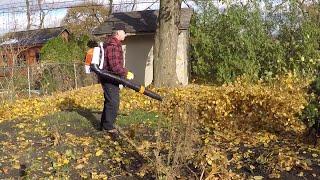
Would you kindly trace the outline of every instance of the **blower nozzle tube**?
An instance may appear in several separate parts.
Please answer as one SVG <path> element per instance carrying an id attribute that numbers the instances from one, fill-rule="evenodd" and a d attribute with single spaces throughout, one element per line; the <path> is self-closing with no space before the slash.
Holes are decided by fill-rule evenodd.
<path id="1" fill-rule="evenodd" d="M 157 100 L 162 101 L 162 97 L 159 95 L 149 90 L 145 89 L 145 87 L 134 83 L 126 79 L 116 75 L 110 73 L 105 71 L 100 70 L 98 65 L 96 64 L 91 64 L 90 66 L 91 70 L 95 72 L 96 74 L 102 78 L 111 81 L 109 82 L 114 82 L 119 84 L 123 84 L 123 85 L 140 93 L 150 97 Z"/>

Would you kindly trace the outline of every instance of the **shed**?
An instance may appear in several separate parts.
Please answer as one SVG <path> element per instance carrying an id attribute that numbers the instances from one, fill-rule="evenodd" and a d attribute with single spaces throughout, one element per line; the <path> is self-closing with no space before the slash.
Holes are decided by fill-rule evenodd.
<path id="1" fill-rule="evenodd" d="M 23 31 L 12 32 L 8 33 L 1 37 L 0 48 L 0 66 L 7 66 L 26 65 L 26 64 L 30 65 L 36 63 L 40 60 L 40 51 L 44 44 L 53 38 L 60 36 L 66 40 L 68 40 L 69 32 L 66 28 L 62 27 L 57 27 L 53 28 L 40 29 Z"/>
<path id="2" fill-rule="evenodd" d="M 135 74 L 135 81 L 146 86 L 150 85 L 153 80 L 153 54 L 154 38 L 156 30 L 159 11 L 157 10 L 146 10 L 144 11 L 123 12 L 111 14 L 109 18 L 92 32 L 94 35 L 100 37 L 102 36 L 111 35 L 113 25 L 117 23 L 121 23 L 125 25 L 126 31 L 128 35 L 123 43 L 123 47 L 125 63 L 125 66 Z M 179 82 L 183 85 L 188 85 L 188 62 L 189 32 L 190 21 L 194 10 L 187 8 L 183 8 L 181 11 L 179 30 L 177 54 L 176 63 L 176 71 Z"/>

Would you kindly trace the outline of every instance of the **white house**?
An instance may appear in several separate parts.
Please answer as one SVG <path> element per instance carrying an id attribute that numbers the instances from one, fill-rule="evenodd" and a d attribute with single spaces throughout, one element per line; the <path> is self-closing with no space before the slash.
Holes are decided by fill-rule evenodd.
<path id="1" fill-rule="evenodd" d="M 147 10 L 143 11 L 139 11 L 115 13 L 110 16 L 107 20 L 94 30 L 93 34 L 99 37 L 109 35 L 111 34 L 113 25 L 116 23 L 123 23 L 126 28 L 126 32 L 128 35 L 123 43 L 124 56 L 125 60 L 125 66 L 135 74 L 135 81 L 146 86 L 151 85 L 153 78 L 153 54 L 154 38 L 156 29 L 158 12 L 157 10 Z M 193 13 L 193 9 L 185 9 L 183 8 L 181 12 L 180 25 L 179 27 L 180 31 L 178 39 L 178 45 L 176 63 L 176 70 L 179 82 L 183 85 L 188 85 L 189 65 L 188 58 L 189 36 L 189 32 L 190 20 Z"/>

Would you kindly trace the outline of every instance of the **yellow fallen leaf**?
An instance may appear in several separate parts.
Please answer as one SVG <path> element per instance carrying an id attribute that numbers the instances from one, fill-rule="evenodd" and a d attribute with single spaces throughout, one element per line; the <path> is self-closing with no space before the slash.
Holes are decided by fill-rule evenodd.
<path id="1" fill-rule="evenodd" d="M 75 169 L 81 169 L 85 166 L 82 164 L 80 164 L 76 166 Z"/>
<path id="2" fill-rule="evenodd" d="M 254 176 L 254 178 L 253 176 L 254 180 L 262 180 L 263 178 L 263 176 Z"/>
<path id="3" fill-rule="evenodd" d="M 101 156 L 103 152 L 103 150 L 98 150 L 95 155 L 97 156 Z"/>
<path id="4" fill-rule="evenodd" d="M 314 158 L 318 157 L 318 154 L 312 154 L 312 157 L 316 157 Z"/>
<path id="5" fill-rule="evenodd" d="M 301 172 L 297 175 L 300 177 L 304 176 L 304 174 L 305 173 Z"/>
<path id="6" fill-rule="evenodd" d="M 276 173 L 271 173 L 273 174 L 269 174 L 269 178 L 280 178 L 281 177 L 280 174 Z"/>
<path id="7" fill-rule="evenodd" d="M 20 169 L 20 165 L 19 162 L 15 161 L 15 162 L 12 167 L 15 169 Z"/>
<path id="8" fill-rule="evenodd" d="M 93 155 L 90 153 L 84 155 L 86 156 L 84 157 L 88 158 Z"/>
<path id="9" fill-rule="evenodd" d="M 63 159 L 63 164 L 68 164 L 69 162 L 69 160 L 67 159 Z"/>
<path id="10" fill-rule="evenodd" d="M 122 161 L 121 160 L 121 158 L 117 157 L 114 159 L 118 162 Z"/>

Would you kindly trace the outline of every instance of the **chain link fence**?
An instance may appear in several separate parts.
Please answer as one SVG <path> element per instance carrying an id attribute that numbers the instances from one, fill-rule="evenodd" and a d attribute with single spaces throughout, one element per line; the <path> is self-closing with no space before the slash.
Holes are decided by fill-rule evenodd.
<path id="1" fill-rule="evenodd" d="M 5 67 L 0 67 L 0 99 L 1 103 L 15 100 L 21 98 L 40 96 L 45 95 L 49 95 L 57 91 L 65 91 L 82 87 L 95 84 L 98 82 L 95 73 L 86 74 L 84 70 L 84 63 L 72 63 L 70 64 L 54 63 L 51 64 L 40 64 L 19 66 Z"/>

